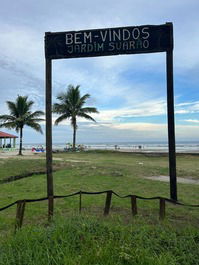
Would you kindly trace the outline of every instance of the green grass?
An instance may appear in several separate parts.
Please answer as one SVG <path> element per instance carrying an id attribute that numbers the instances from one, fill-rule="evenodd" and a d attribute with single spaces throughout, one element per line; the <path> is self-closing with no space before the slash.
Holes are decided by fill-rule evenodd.
<path id="1" fill-rule="evenodd" d="M 118 219 L 100 219 L 88 217 L 79 217 L 75 216 L 67 219 L 60 219 L 46 228 L 33 226 L 30 226 L 20 231 L 13 237 L 8 239 L 4 244 L 0 244 L 0 264 L 5 265 L 37 265 L 56 264 L 60 265 L 75 264 L 87 265 L 90 264 L 111 265 L 116 264 L 125 265 L 129 264 L 150 265 L 197 265 L 199 258 L 199 231 L 190 227 L 182 229 L 174 228 L 166 224 L 164 226 L 160 224 L 154 226 L 144 223 L 142 219 L 130 224 L 126 225 Z"/>
<path id="2" fill-rule="evenodd" d="M 160 196 L 169 197 L 169 183 L 148 180 L 142 177 L 157 175 L 168 174 L 168 161 L 167 157 L 153 157 L 144 155 L 112 152 L 85 152 L 81 153 L 66 153 L 53 155 L 55 159 L 59 158 L 60 160 L 54 160 L 54 166 L 57 170 L 54 174 L 54 193 L 57 195 L 64 195 L 81 190 L 90 191 L 99 191 L 111 189 L 121 195 L 134 194 L 146 197 Z M 36 175 L 31 177 L 26 178 L 13 182 L 1 184 L 0 203 L 0 208 L 19 199 L 23 199 L 28 198 L 32 199 L 46 196 L 46 175 Z M 17 158 L 15 159 L 2 160 L 4 164 L 1 175 L 2 179 L 9 176 L 6 169 L 10 167 L 11 175 L 13 175 L 16 167 L 18 171 L 17 174 L 23 174 L 28 171 L 38 171 L 45 168 L 44 159 L 30 160 L 22 160 Z M 198 156 L 186 156 L 177 157 L 178 175 L 184 177 L 188 176 L 197 178 L 196 172 L 199 172 Z M 180 201 L 190 204 L 198 204 L 199 198 L 199 185 L 178 184 L 178 196 Z M 105 195 L 97 196 L 83 196 L 83 206 L 86 208 L 96 207 L 103 208 Z M 70 210 L 77 210 L 78 206 L 78 198 L 70 198 L 66 199 L 61 199 L 56 202 L 58 211 L 62 211 L 64 207 Z M 171 209 L 170 213 L 173 214 L 186 216 L 197 217 L 198 213 L 198 209 L 179 207 L 168 205 Z M 36 209 L 41 207 L 41 211 L 46 212 L 46 202 L 40 203 L 33 203 L 29 205 L 26 213 L 27 219 L 30 214 L 30 223 L 32 218 L 38 219 L 35 213 L 40 212 Z M 125 199 L 118 199 L 113 197 L 113 209 L 129 208 L 129 200 Z M 158 201 L 139 201 L 139 206 L 143 209 L 157 210 Z M 14 216 L 13 208 L 0 213 L 1 228 L 6 221 L 7 224 L 7 216 Z M 191 160 L 195 165 L 194 169 L 190 166 Z M 184 175 L 178 174 L 183 169 Z M 30 207 L 33 212 L 29 211 Z M 194 170 L 194 174 L 190 173 Z"/>
<path id="3" fill-rule="evenodd" d="M 29 173 L 40 172 L 45 172 L 46 170 L 46 165 L 45 156 L 43 155 L 39 155 L 39 156 L 27 159 L 26 157 L 24 158 L 25 157 L 16 156 L 16 158 L 0 159 L 0 181 L 7 178 L 20 175 L 24 176 Z M 58 160 L 58 161 L 55 160 L 53 164 L 54 168 L 54 170 L 58 170 L 59 169 L 66 166 L 66 163 L 62 163 L 64 162 Z"/>
<path id="4" fill-rule="evenodd" d="M 26 205 L 23 229 L 13 237 L 16 209 L 16 205 L 0 213 L 0 254 L 0 264 L 108 264 L 196 264 L 196 248 L 190 250 L 190 247 L 198 242 L 199 214 L 199 209 L 166 204 L 166 220 L 161 224 L 158 218 L 159 202 L 138 200 L 138 216 L 132 219 L 129 199 L 119 199 L 113 195 L 110 216 L 105 219 L 103 217 L 103 211 L 105 200 L 105 195 L 82 195 L 82 217 L 78 215 L 79 196 L 55 200 L 54 224 L 46 228 L 47 222 L 47 201 L 31 203 Z M 140 154 L 98 151 L 93 152 L 71 153 L 54 154 L 54 193 L 58 195 L 64 195 L 81 190 L 88 191 L 99 191 L 111 189 L 121 195 L 134 194 L 146 197 L 159 196 L 169 197 L 169 183 L 148 180 L 143 177 L 149 176 L 168 175 L 168 158 L 164 156 L 152 156 Z M 0 208 L 19 199 L 32 199 L 46 196 L 46 175 L 35 175 L 34 176 L 8 183 L 0 184 Z M 0 159 L 0 179 L 11 176 L 45 169 L 45 159 L 24 160 L 17 158 L 15 159 Z M 198 173 L 199 169 L 198 156 L 184 155 L 177 157 L 177 170 L 178 176 L 199 179 Z M 199 204 L 199 185 L 183 184 L 178 184 L 178 197 L 180 201 L 190 204 Z M 115 233 L 120 233 L 121 242 L 110 236 Z M 81 234 L 83 239 L 78 244 L 75 238 L 79 238 Z M 89 229 L 96 226 L 97 230 L 91 233 Z M 51 254 L 52 242 L 56 243 Z M 102 230 L 107 229 L 108 237 Z M 84 223 L 87 231 L 81 227 Z M 94 247 L 95 237 L 97 242 Z M 133 229 L 137 232 L 132 234 Z M 188 257 L 193 254 L 193 258 Z"/>

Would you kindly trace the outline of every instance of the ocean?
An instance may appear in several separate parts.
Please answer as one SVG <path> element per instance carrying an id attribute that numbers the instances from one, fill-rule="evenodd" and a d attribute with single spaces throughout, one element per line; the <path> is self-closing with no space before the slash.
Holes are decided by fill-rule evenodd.
<path id="1" fill-rule="evenodd" d="M 85 143 L 80 145 L 83 145 L 85 150 L 120 150 L 136 152 L 136 151 L 141 152 L 160 152 L 167 153 L 168 151 L 168 143 L 164 142 L 114 142 L 110 143 Z M 179 153 L 199 153 L 199 141 L 197 142 L 191 142 L 186 141 L 188 142 L 177 142 L 176 145 L 176 152 Z M 43 146 L 44 150 L 45 148 L 45 144 L 38 143 L 38 144 L 33 143 L 35 144 L 28 143 L 30 144 L 23 144 L 23 148 L 27 150 L 29 150 L 33 147 L 37 148 Z M 63 143 L 54 143 L 52 146 L 53 150 L 65 150 L 63 149 L 69 146 Z"/>

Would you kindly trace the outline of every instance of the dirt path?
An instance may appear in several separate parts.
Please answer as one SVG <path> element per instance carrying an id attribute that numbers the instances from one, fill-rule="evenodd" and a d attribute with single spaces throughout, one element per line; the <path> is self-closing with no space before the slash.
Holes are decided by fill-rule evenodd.
<path id="1" fill-rule="evenodd" d="M 177 177 L 177 182 L 179 183 L 188 184 L 192 184 L 199 185 L 199 180 L 195 180 L 190 178 L 185 178 Z M 154 176 L 150 177 L 145 177 L 145 179 L 160 181 L 165 182 L 169 182 L 170 180 L 169 176 Z"/>

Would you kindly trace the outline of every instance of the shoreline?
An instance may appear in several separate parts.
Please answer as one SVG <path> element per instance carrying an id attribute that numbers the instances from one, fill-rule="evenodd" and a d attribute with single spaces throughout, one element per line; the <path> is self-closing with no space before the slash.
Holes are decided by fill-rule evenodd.
<path id="1" fill-rule="evenodd" d="M 112 149 L 87 149 L 80 152 L 99 151 L 97 152 L 101 151 L 114 152 L 125 153 L 142 154 L 152 156 L 168 156 L 169 154 L 169 152 L 167 151 L 161 150 L 144 150 L 146 149 L 141 150 L 123 149 L 121 148 L 116 150 Z M 24 155 L 20 156 L 18 154 L 18 150 L 7 151 L 0 151 L 0 159 L 3 158 L 19 158 L 21 159 L 29 157 L 32 158 L 45 157 L 45 152 L 43 153 L 35 153 L 31 151 L 33 150 L 27 149 L 25 150 L 23 150 L 22 153 Z M 177 151 L 176 153 L 177 157 L 179 155 L 192 155 L 199 156 L 199 150 L 197 151 L 191 151 L 185 150 L 187 151 Z M 54 149 L 53 152 L 58 154 L 61 153 L 71 153 L 71 151 L 68 151 L 68 152 L 61 149 Z"/>

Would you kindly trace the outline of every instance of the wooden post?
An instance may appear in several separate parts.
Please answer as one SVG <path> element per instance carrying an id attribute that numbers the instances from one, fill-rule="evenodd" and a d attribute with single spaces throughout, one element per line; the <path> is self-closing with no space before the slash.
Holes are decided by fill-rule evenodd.
<path id="1" fill-rule="evenodd" d="M 168 122 L 168 133 L 169 153 L 169 163 L 170 183 L 170 195 L 171 199 L 176 200 L 177 200 L 177 191 L 176 170 L 176 160 L 175 139 L 175 129 L 174 108 L 174 102 L 173 81 L 173 47 L 172 48 L 168 51 L 166 53 L 166 59 L 167 79 L 167 102 Z M 171 28 L 171 32 L 172 46 L 173 46 L 173 29 L 172 23 L 166 23 L 169 24 Z"/>
<path id="2" fill-rule="evenodd" d="M 51 221 L 53 216 L 54 202 L 54 197 L 52 196 L 48 196 L 48 221 Z"/>
<path id="3" fill-rule="evenodd" d="M 108 191 L 107 193 L 105 205 L 104 212 L 104 216 L 108 215 L 110 210 L 112 195 L 112 191 Z"/>
<path id="4" fill-rule="evenodd" d="M 133 216 L 137 215 L 137 200 L 135 195 L 132 195 L 131 198 L 131 206 L 132 214 Z"/>
<path id="5" fill-rule="evenodd" d="M 17 204 L 16 218 L 15 231 L 22 227 L 24 215 L 25 207 L 25 203 L 27 202 L 23 201 L 19 201 Z"/>
<path id="6" fill-rule="evenodd" d="M 165 216 L 165 199 L 164 198 L 160 198 L 160 205 L 159 214 L 159 218 L 160 220 L 164 220 Z"/>
<path id="7" fill-rule="evenodd" d="M 80 190 L 79 204 L 79 213 L 81 213 L 82 205 L 82 194 Z"/>
<path id="8" fill-rule="evenodd" d="M 53 186 L 52 163 L 52 64 L 51 59 L 46 59 L 46 164 L 47 182 L 47 186 L 48 206 L 48 220 L 52 219 L 53 214 L 54 204 L 54 200 L 53 195 L 54 197 Z"/>

